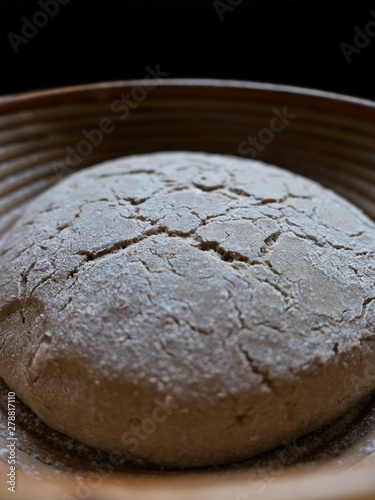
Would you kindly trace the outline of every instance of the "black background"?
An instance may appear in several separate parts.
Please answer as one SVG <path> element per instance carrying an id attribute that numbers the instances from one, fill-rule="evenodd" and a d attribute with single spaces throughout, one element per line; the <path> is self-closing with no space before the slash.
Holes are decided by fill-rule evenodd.
<path id="1" fill-rule="evenodd" d="M 220 20 L 213 0 L 147 0 L 117 1 L 71 0 L 68 4 L 60 6 L 59 13 L 48 21 L 28 43 L 19 45 L 19 54 L 15 53 L 8 38 L 9 32 L 21 35 L 24 16 L 30 20 L 41 8 L 37 1 L 0 0 L 0 38 L 1 72 L 0 93 L 5 94 L 64 85 L 144 77 L 146 66 L 155 67 L 158 63 L 162 71 L 168 72 L 170 78 L 191 77 L 237 79 L 286 84 L 321 89 L 375 99 L 374 71 L 375 53 L 375 37 L 357 54 L 352 54 L 352 62 L 348 64 L 340 47 L 341 42 L 353 43 L 356 26 L 363 28 L 372 18 L 370 10 L 375 8 L 375 2 L 358 1 L 336 2 L 305 1 L 237 0 L 239 4 L 223 14 L 224 19 Z"/>

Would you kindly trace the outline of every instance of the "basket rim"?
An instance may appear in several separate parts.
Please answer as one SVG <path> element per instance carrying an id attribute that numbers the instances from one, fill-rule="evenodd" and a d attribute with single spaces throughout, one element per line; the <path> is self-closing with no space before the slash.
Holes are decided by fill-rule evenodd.
<path id="1" fill-rule="evenodd" d="M 329 91 L 305 87 L 246 80 L 219 79 L 211 78 L 163 78 L 158 82 L 158 87 L 177 87 L 202 88 L 211 87 L 219 89 L 231 89 L 259 91 L 292 95 L 296 95 L 333 101 L 337 102 L 362 106 L 375 109 L 375 100 L 368 99 Z M 122 88 L 138 86 L 144 83 L 144 79 L 131 79 L 127 80 L 114 80 L 74 85 L 68 85 L 11 94 L 7 94 L 0 96 L 0 110 L 11 110 L 17 108 L 23 104 L 32 104 L 34 100 L 36 105 L 42 100 L 55 97 L 79 95 L 89 92 L 98 91 L 109 91 Z"/>

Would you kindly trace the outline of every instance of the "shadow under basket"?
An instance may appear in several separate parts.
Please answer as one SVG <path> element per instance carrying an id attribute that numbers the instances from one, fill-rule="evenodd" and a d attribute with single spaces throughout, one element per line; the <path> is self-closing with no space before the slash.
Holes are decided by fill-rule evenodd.
<path id="1" fill-rule="evenodd" d="M 25 210 L 29 201 L 62 178 L 78 170 L 111 158 L 146 152 L 179 150 L 202 151 L 251 157 L 283 167 L 311 178 L 334 190 L 354 203 L 375 220 L 375 103 L 344 96 L 303 89 L 248 82 L 202 80 L 166 80 L 145 88 L 142 81 L 111 82 L 78 87 L 64 88 L 0 98 L 0 241 Z M 16 404 L 16 494 L 8 492 L 9 459 L 7 416 L 8 387 L 0 380 L 0 468 L 3 479 L 0 485 L 0 498 L 15 498 L 31 500 L 103 499 L 188 500 L 249 500 L 366 499 L 375 498 L 375 393 L 371 394 L 349 412 L 323 428 L 286 445 L 239 464 L 198 469 L 172 470 L 157 467 L 145 469 L 140 460 L 130 464 L 88 447 L 50 429 L 18 400 Z M 282 116 L 284 126 L 277 131 L 271 127 L 273 116 Z M 256 147 L 249 145 L 249 137 L 261 138 Z M 127 94 L 131 105 L 124 104 Z"/>

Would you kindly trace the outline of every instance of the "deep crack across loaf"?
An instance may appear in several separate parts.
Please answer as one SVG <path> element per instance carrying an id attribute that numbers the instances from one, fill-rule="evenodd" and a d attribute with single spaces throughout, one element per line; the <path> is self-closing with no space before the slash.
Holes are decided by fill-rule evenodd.
<path id="1" fill-rule="evenodd" d="M 375 224 L 345 199 L 313 182 L 279 168 L 244 159 L 200 153 L 177 152 L 141 155 L 118 159 L 71 175 L 36 199 L 2 242 L 0 264 L 1 375 L 16 394 L 47 424 L 89 445 L 170 466 L 197 466 L 238 461 L 291 440 L 330 421 L 354 404 L 375 387 L 375 258 Z"/>

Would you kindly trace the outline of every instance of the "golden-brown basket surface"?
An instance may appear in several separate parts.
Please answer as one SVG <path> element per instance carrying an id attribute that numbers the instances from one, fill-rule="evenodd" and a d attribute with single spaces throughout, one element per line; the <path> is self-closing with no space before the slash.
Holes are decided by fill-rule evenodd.
<path id="1" fill-rule="evenodd" d="M 140 81 L 105 83 L 79 87 L 65 88 L 0 98 L 0 246 L 2 235 L 25 210 L 28 201 L 64 176 L 76 170 L 110 158 L 136 153 L 169 150 L 190 150 L 239 155 L 253 155 L 245 140 L 250 136 L 258 137 L 263 128 L 270 128 L 272 118 L 277 112 L 287 116 L 283 130 L 272 132 L 272 139 L 261 147 L 257 154 L 258 159 L 290 169 L 312 178 L 337 191 L 355 203 L 375 219 L 375 103 L 316 91 L 247 82 L 195 80 L 167 80 L 153 85 Z M 26 451 L 17 450 L 17 494 L 8 493 L 4 478 L 9 471 L 6 454 L 1 459 L 2 483 L 0 487 L 0 498 L 39 499 L 51 500 L 69 498 L 156 500 L 181 499 L 224 500 L 278 499 L 282 500 L 333 499 L 375 499 L 375 419 L 366 425 L 368 430 L 338 456 L 307 460 L 280 468 L 260 468 L 256 474 L 250 465 L 213 470 L 169 472 L 137 472 L 97 473 L 79 480 L 73 473 L 54 474 L 53 467 L 39 461 Z M 102 128 L 102 138 L 88 145 L 87 132 Z M 128 104 L 120 104 L 129 95 Z M 7 447 L 3 436 L 1 446 Z"/>

